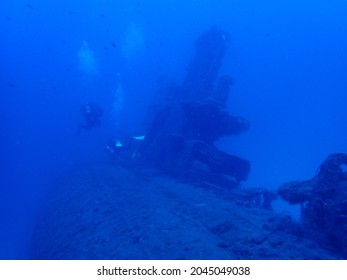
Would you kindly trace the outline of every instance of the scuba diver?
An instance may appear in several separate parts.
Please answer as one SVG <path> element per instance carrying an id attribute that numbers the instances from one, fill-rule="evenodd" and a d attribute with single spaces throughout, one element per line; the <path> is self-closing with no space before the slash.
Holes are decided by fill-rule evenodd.
<path id="1" fill-rule="evenodd" d="M 122 139 L 118 138 L 113 138 L 109 140 L 105 148 L 105 151 L 110 155 L 111 159 L 115 159 L 121 157 L 130 158 L 128 159 L 133 159 L 139 156 L 140 146 L 145 138 L 144 134 L 140 136 L 136 136 L 126 137 Z"/>
<path id="2" fill-rule="evenodd" d="M 101 117 L 103 113 L 103 111 L 96 103 L 92 102 L 87 102 L 81 109 L 82 114 L 85 120 L 85 122 L 84 123 L 80 123 L 77 130 L 77 135 L 79 135 L 83 129 L 87 130 L 91 130 L 93 127 L 97 126 L 101 126 L 100 116 Z"/>

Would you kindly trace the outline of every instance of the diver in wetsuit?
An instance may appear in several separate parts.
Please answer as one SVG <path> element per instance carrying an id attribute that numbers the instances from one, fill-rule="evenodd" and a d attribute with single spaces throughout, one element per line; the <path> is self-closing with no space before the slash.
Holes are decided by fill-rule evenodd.
<path id="1" fill-rule="evenodd" d="M 83 129 L 87 130 L 91 130 L 93 127 L 97 126 L 101 126 L 100 116 L 101 117 L 103 113 L 103 111 L 96 103 L 92 102 L 87 102 L 81 109 L 82 114 L 85 120 L 85 122 L 84 123 L 80 123 L 77 130 L 77 135 L 79 135 Z"/>

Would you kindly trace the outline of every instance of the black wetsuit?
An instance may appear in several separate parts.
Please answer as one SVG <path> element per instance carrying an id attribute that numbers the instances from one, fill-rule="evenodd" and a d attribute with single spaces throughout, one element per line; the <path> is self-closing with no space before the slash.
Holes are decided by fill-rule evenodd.
<path id="1" fill-rule="evenodd" d="M 77 135 L 80 134 L 83 129 L 87 130 L 91 130 L 93 127 L 102 125 L 101 124 L 100 116 L 101 117 L 103 113 L 103 111 L 99 106 L 92 102 L 89 102 L 84 105 L 81 109 L 83 115 L 85 120 L 85 122 L 79 124 L 77 132 Z"/>

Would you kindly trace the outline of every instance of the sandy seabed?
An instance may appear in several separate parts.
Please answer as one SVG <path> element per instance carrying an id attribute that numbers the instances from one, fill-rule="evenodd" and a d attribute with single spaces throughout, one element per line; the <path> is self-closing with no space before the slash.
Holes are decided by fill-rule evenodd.
<path id="1" fill-rule="evenodd" d="M 247 195 L 248 191 L 242 188 L 231 190 L 197 186 L 164 175 L 155 170 L 136 167 L 129 168 L 107 163 L 100 163 L 90 165 L 73 167 L 54 188 L 48 196 L 37 223 L 31 246 L 31 258 L 38 259 L 156 259 L 335 259 L 334 254 L 322 248 L 302 235 L 299 224 L 285 214 L 277 214 L 258 205 Z"/>

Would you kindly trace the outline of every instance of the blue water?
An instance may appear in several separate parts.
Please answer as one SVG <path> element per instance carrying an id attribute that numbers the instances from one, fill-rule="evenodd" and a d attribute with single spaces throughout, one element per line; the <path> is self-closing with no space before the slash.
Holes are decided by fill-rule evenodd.
<path id="1" fill-rule="evenodd" d="M 245 117 L 251 122 L 251 129 L 240 135 L 219 140 L 218 146 L 226 151 L 243 157 L 251 161 L 252 171 L 245 185 L 276 189 L 280 184 L 289 180 L 311 178 L 322 161 L 332 152 L 347 152 L 346 108 L 347 94 L 347 5 L 345 1 L 311 0 L 300 1 L 210 0 L 191 1 L 179 0 L 118 0 L 58 1 L 28 0 L 2 0 L 0 4 L 0 114 L 1 118 L 0 219 L 0 259 L 27 259 L 30 240 L 36 217 L 51 185 L 60 180 L 69 166 L 78 163 L 96 162 L 105 158 L 104 147 L 107 140 L 114 135 L 141 133 L 142 119 L 160 80 L 168 78 L 181 82 L 185 74 L 185 69 L 193 54 L 194 41 L 203 32 L 214 24 L 231 34 L 231 41 L 221 72 L 230 74 L 235 82 L 229 102 L 231 112 Z M 105 110 L 102 127 L 75 137 L 76 127 L 81 120 L 80 107 L 87 101 L 96 101 Z"/>

